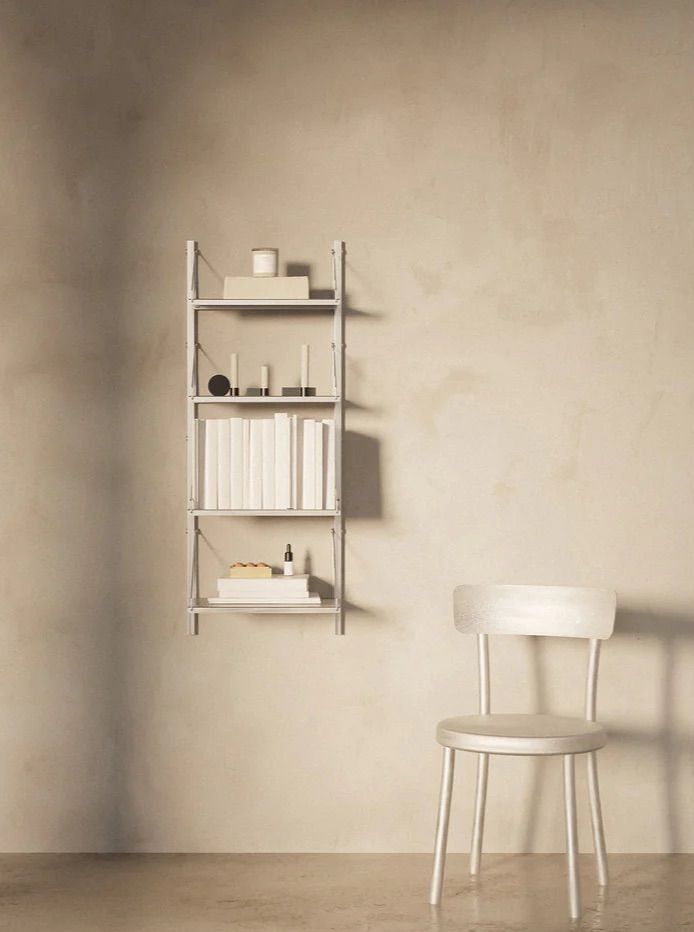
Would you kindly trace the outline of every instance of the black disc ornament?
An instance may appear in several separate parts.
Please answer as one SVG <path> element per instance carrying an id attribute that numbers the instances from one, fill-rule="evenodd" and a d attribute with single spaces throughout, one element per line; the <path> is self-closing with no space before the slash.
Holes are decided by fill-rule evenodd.
<path id="1" fill-rule="evenodd" d="M 216 374 L 209 379 L 208 388 L 212 396 L 224 396 L 228 394 L 230 389 L 230 381 L 224 374 Z"/>

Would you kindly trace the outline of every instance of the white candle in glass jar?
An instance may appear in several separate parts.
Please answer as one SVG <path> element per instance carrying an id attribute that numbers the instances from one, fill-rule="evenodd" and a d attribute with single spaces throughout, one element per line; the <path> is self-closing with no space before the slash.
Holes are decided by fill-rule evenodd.
<path id="1" fill-rule="evenodd" d="M 252 250 L 252 268 L 254 277 L 276 277 L 278 274 L 278 249 L 274 248 L 256 248 Z"/>

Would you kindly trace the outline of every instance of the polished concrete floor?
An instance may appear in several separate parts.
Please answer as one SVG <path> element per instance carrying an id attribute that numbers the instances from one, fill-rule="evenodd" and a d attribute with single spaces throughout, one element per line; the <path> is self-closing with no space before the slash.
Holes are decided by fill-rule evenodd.
<path id="1" fill-rule="evenodd" d="M 605 893 L 599 893 L 592 874 L 592 857 L 581 856 L 584 910 L 580 923 L 567 920 L 564 863 L 560 855 L 488 855 L 483 863 L 483 874 L 475 883 L 466 875 L 467 857 L 451 855 L 442 905 L 437 910 L 426 905 L 430 857 L 418 855 L 153 855 L 142 856 L 0 855 L 0 931 L 7 932 L 208 932 L 231 929 L 240 932 L 368 932 L 555 932 L 564 928 L 608 932 L 666 932 L 694 928 L 694 855 L 610 855 L 611 885 Z"/>

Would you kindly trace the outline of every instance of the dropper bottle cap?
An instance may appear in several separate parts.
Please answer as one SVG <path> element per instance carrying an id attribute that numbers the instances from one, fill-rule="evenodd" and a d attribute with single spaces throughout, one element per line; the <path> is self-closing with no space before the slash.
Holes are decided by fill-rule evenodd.
<path id="1" fill-rule="evenodd" d="M 284 556 L 284 560 L 287 561 L 292 561 L 293 559 L 293 555 L 291 550 L 291 546 L 292 545 L 288 544 L 286 546 L 286 550 Z"/>

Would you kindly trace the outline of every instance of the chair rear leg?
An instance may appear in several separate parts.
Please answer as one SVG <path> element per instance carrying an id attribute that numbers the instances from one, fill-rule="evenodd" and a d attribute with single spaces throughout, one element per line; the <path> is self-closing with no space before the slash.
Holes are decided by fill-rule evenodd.
<path id="1" fill-rule="evenodd" d="M 469 870 L 471 875 L 475 875 L 479 873 L 482 849 L 487 786 L 489 759 L 489 754 L 481 752 L 478 756 L 478 765 L 476 795 Z"/>
<path id="2" fill-rule="evenodd" d="M 434 863 L 432 876 L 429 902 L 434 906 L 440 903 L 444 876 L 446 851 L 452 792 L 454 773 L 455 750 L 446 746 L 443 750 L 443 765 L 437 823 L 435 844 Z"/>
<path id="3" fill-rule="evenodd" d="M 580 896 L 580 886 L 578 868 L 578 850 L 574 758 L 574 754 L 565 754 L 563 757 L 567 848 L 568 885 L 570 918 L 575 919 L 580 918 L 581 909 Z"/>
<path id="4" fill-rule="evenodd" d="M 604 832 L 601 810 L 601 804 L 599 790 L 597 763 L 597 751 L 592 751 L 587 755 L 588 781 L 591 817 L 594 845 L 597 862 L 598 884 L 606 887 L 608 883 L 608 872 Z"/>

